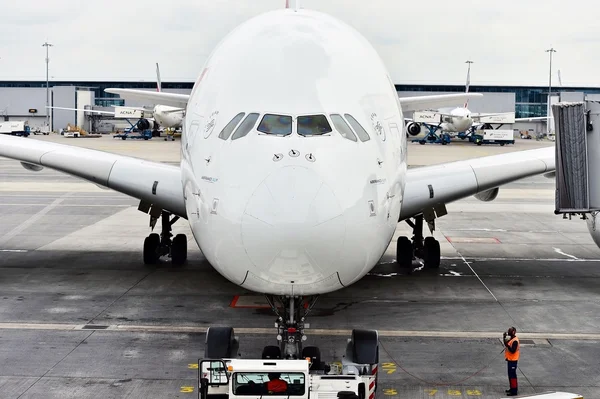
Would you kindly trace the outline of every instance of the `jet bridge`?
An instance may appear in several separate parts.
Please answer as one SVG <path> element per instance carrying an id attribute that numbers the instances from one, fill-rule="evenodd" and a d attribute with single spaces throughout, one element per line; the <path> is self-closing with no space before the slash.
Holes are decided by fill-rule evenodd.
<path id="1" fill-rule="evenodd" d="M 582 215 L 584 219 L 589 214 L 596 214 L 600 209 L 600 177 L 597 172 L 600 168 L 600 102 L 590 101 L 583 102 L 561 102 L 552 106 L 556 131 L 556 184 L 555 213 L 570 217 L 574 215 Z"/>

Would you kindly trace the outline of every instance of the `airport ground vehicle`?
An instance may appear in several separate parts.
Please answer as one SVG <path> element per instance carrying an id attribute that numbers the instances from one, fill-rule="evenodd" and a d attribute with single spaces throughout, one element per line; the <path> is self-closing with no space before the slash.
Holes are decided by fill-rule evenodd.
<path id="1" fill-rule="evenodd" d="M 203 399 L 215 395 L 225 395 L 233 398 L 238 396 L 248 398 L 248 395 L 265 396 L 273 396 L 261 388 L 269 379 L 269 373 L 281 373 L 282 379 L 288 383 L 290 391 L 281 395 L 302 398 L 313 398 L 320 393 L 328 398 L 337 397 L 338 392 L 351 391 L 360 399 L 374 399 L 377 388 L 379 355 L 379 343 L 377 330 L 353 330 L 351 337 L 347 342 L 345 353 L 340 362 L 328 364 L 322 361 L 320 349 L 314 346 L 302 346 L 304 334 L 304 322 L 299 325 L 280 330 L 280 346 L 265 346 L 260 359 L 242 359 L 238 357 L 239 344 L 232 327 L 210 327 L 206 334 L 204 360 L 198 360 L 198 392 L 202 394 Z M 295 353 L 302 353 L 301 357 L 292 356 Z"/>
<path id="2" fill-rule="evenodd" d="M 18 121 L 9 121 L 5 122 L 0 122 L 0 134 L 6 134 L 26 137 L 30 135 L 31 131 L 30 127 L 28 122 Z"/>
<path id="3" fill-rule="evenodd" d="M 198 381 L 198 397 L 204 399 L 211 397 L 245 398 L 254 397 L 281 397 L 303 399 L 324 397 L 329 398 L 335 398 L 339 397 L 359 399 L 375 398 L 375 375 L 365 375 L 351 374 L 351 370 L 346 369 L 335 366 L 328 371 L 311 369 L 315 364 L 310 358 L 297 360 L 267 359 L 204 359 L 199 361 L 198 368 L 199 372 Z M 269 390 L 267 383 L 273 378 L 286 383 L 279 384 L 282 389 L 274 391 Z"/>

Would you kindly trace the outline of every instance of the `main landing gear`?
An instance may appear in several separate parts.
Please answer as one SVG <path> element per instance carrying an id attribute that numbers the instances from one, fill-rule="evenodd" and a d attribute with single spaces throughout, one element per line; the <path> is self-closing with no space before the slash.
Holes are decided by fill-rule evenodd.
<path id="1" fill-rule="evenodd" d="M 322 361 L 320 349 L 316 346 L 302 346 L 303 342 L 306 341 L 305 329 L 309 328 L 306 318 L 316 302 L 318 296 L 301 297 L 266 295 L 267 300 L 277 318 L 275 323 L 278 345 L 271 345 L 265 346 L 262 352 L 262 359 L 296 359 L 311 358 L 311 372 L 323 374 L 328 373 L 332 367 Z M 345 354 L 341 361 L 343 370 L 350 370 L 359 375 L 376 375 L 379 358 L 378 334 L 376 330 L 361 330 L 355 329 L 347 343 Z M 210 327 L 206 334 L 204 357 L 216 359 L 221 358 L 238 358 L 239 341 L 234 335 L 233 327 Z"/>
<path id="2" fill-rule="evenodd" d="M 170 213 L 163 211 L 161 214 L 161 234 L 153 233 L 144 239 L 143 258 L 145 264 L 156 264 L 159 260 L 159 258 L 166 255 L 170 257 L 173 265 L 178 266 L 183 265 L 187 259 L 187 238 L 185 234 L 177 234 L 171 241 L 172 233 L 171 234 L 172 226 L 179 218 L 178 215 L 172 218 Z M 151 225 L 153 228 L 153 222 L 151 219 Z"/>
<path id="3" fill-rule="evenodd" d="M 423 224 L 424 218 L 422 214 L 414 218 L 414 222 L 407 220 L 406 221 L 413 229 L 412 243 L 407 237 L 403 236 L 399 237 L 397 241 L 397 246 L 396 250 L 397 262 L 400 267 L 407 268 L 411 268 L 413 259 L 416 258 L 422 259 L 425 268 L 439 268 L 441 255 L 439 241 L 432 237 L 423 238 Z"/>

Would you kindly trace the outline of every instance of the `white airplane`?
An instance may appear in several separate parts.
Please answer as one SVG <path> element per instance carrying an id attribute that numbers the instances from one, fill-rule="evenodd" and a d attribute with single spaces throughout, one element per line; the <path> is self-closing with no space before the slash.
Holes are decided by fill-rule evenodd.
<path id="1" fill-rule="evenodd" d="M 156 130 L 160 126 L 164 128 L 172 128 L 174 129 L 182 127 L 185 108 L 157 104 L 151 109 L 135 107 L 129 107 L 124 111 L 121 109 L 117 112 L 97 110 L 82 109 L 63 107 L 47 107 L 54 109 L 70 110 L 109 115 L 116 116 L 123 116 L 123 112 L 138 110 L 142 112 L 142 117 L 137 124 L 138 128 L 142 130 L 151 129 Z M 157 84 L 157 92 L 162 92 L 162 85 L 160 75 L 159 64 L 156 62 Z M 143 112 L 147 112 L 152 113 L 152 117 L 148 118 L 143 115 Z M 109 89 L 105 92 L 115 93 Z M 156 124 L 151 123 L 155 120 Z"/>
<path id="2" fill-rule="evenodd" d="M 498 118 L 499 123 L 506 123 L 501 121 L 507 117 L 514 117 L 513 113 L 473 113 L 468 108 L 468 99 L 462 107 L 448 108 L 442 108 L 437 111 L 428 113 L 422 116 L 430 116 L 431 120 L 430 125 L 437 125 L 437 130 L 447 133 L 458 133 L 470 131 L 472 128 L 476 128 L 484 124 L 482 121 L 483 118 L 489 119 L 494 117 Z M 421 123 L 413 121 L 407 117 L 407 132 L 411 135 L 415 136 L 421 134 Z M 469 65 L 468 69 L 465 89 L 465 93 L 469 93 L 470 79 L 470 69 L 472 61 L 466 61 Z M 541 120 L 547 118 L 510 118 L 517 122 L 521 122 Z"/>
<path id="3" fill-rule="evenodd" d="M 294 358 L 319 352 L 315 347 L 303 347 L 307 315 L 318 296 L 348 287 L 363 278 L 378 262 L 392 241 L 398 222 L 405 221 L 413 226 L 414 238 L 400 237 L 395 245 L 399 267 L 410 267 L 415 256 L 423 257 L 425 268 L 440 267 L 440 244 L 432 237 L 423 238 L 423 224 L 434 227 L 435 218 L 444 215 L 447 203 L 474 195 L 482 201 L 494 200 L 502 184 L 555 170 L 554 148 L 530 150 L 408 170 L 403 112 L 446 106 L 481 95 L 470 93 L 399 98 L 390 76 L 374 48 L 355 29 L 324 13 L 296 8 L 271 11 L 250 19 L 229 34 L 212 53 L 189 95 L 128 89 L 110 89 L 115 93 L 186 109 L 182 137 L 180 167 L 62 144 L 12 137 L 0 137 L 0 155 L 20 161 L 30 171 L 46 167 L 67 173 L 140 199 L 140 210 L 150 213 L 151 227 L 162 218 L 161 234 L 152 233 L 144 240 L 143 261 L 152 264 L 169 255 L 174 266 L 186 262 L 188 240 L 184 234 L 171 238 L 171 226 L 178 218 L 187 219 L 197 245 L 211 265 L 228 280 L 244 289 L 264 294 L 278 317 L 276 325 L 279 346 L 264 347 L 271 357 Z M 350 358 L 356 364 L 378 364 L 378 342 L 375 330 L 353 330 Z M 235 341 L 232 328 L 209 328 L 206 357 L 234 357 Z"/>

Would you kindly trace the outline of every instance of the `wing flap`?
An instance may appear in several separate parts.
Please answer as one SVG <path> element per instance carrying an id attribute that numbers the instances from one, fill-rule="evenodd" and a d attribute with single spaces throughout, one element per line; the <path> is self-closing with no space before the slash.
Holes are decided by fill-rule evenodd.
<path id="1" fill-rule="evenodd" d="M 481 97 L 484 95 L 480 93 L 462 93 L 458 94 L 433 95 L 427 96 L 401 97 L 399 99 L 403 112 L 424 110 L 429 109 L 434 109 L 442 107 L 447 107 L 456 106 L 457 104 L 461 104 L 470 99 Z"/>
<path id="2" fill-rule="evenodd" d="M 555 167 L 555 150 L 554 147 L 515 152 L 438 165 L 408 169 L 407 178 L 401 211 L 400 220 L 415 216 L 434 206 L 451 202 L 527 177 L 554 171 Z"/>
<path id="3" fill-rule="evenodd" d="M 9 136 L 0 136 L 0 156 L 50 168 L 78 177 L 101 186 L 107 187 L 165 209 L 179 216 L 186 218 L 186 212 L 181 181 L 181 173 L 179 167 L 144 160 L 95 150 L 42 141 Z"/>

